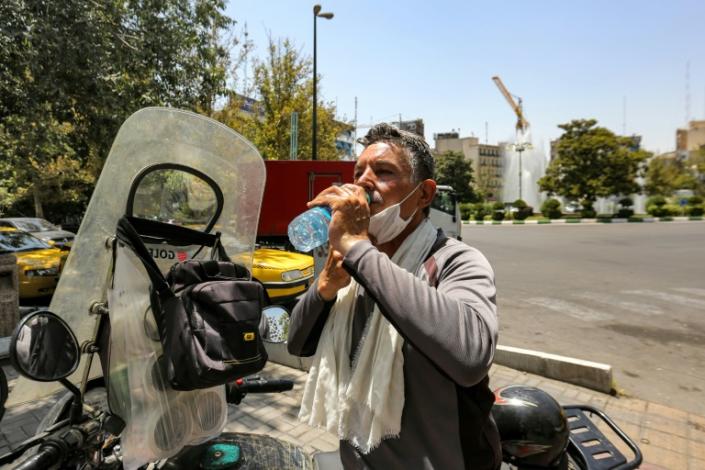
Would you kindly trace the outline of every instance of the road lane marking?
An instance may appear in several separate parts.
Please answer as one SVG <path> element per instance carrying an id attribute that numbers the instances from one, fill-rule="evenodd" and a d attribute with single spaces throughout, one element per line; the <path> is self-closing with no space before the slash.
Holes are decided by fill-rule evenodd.
<path id="1" fill-rule="evenodd" d="M 659 291 L 641 290 L 628 290 L 621 293 L 653 297 L 663 301 L 684 306 L 700 308 L 705 308 L 705 300 L 691 298 Z"/>
<path id="2" fill-rule="evenodd" d="M 577 297 L 616 307 L 639 314 L 648 315 L 659 315 L 663 314 L 663 310 L 661 308 L 651 305 L 635 302 L 624 301 L 620 297 L 612 295 L 595 292 L 586 292 L 577 295 Z"/>
<path id="3" fill-rule="evenodd" d="M 672 288 L 672 290 L 673 290 L 689 294 L 700 296 L 705 296 L 705 289 L 695 288 Z"/>
<path id="4" fill-rule="evenodd" d="M 591 309 L 581 305 L 559 299 L 543 297 L 536 297 L 527 299 L 528 303 L 555 311 L 583 321 L 590 322 L 611 320 L 615 317 L 607 313 Z"/>

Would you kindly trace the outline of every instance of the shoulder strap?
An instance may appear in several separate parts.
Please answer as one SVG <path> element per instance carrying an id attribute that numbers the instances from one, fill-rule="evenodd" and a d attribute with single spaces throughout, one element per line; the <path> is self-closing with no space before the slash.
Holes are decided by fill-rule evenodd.
<path id="1" fill-rule="evenodd" d="M 435 253 L 446 244 L 448 238 L 440 228 L 437 230 L 437 238 L 427 256 L 423 264 L 426 271 L 429 285 L 433 287 L 437 287 L 438 281 L 438 268 L 434 256 Z"/>
<path id="2" fill-rule="evenodd" d="M 140 236 L 131 223 L 127 216 L 123 216 L 118 221 L 116 233 L 117 239 L 132 250 L 144 266 L 154 289 L 158 292 L 160 297 L 173 295 L 160 270 L 146 248 Z"/>

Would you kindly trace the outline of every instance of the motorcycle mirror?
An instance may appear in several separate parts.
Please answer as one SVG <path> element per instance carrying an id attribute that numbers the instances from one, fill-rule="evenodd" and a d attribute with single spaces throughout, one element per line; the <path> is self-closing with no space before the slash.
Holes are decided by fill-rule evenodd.
<path id="1" fill-rule="evenodd" d="M 80 361 L 80 352 L 78 343 L 74 334 L 65 321 L 50 311 L 40 310 L 25 316 L 18 324 L 11 338 L 9 351 L 11 363 L 20 374 L 33 380 L 43 382 L 48 382 L 63 379 L 72 374 L 78 366 Z"/>
<path id="2" fill-rule="evenodd" d="M 209 232 L 217 220 L 222 210 L 223 196 L 217 184 L 208 176 L 189 167 L 173 164 L 159 164 L 146 168 L 136 176 L 129 193 L 126 211 L 127 215 L 186 227 Z"/>
<path id="3" fill-rule="evenodd" d="M 262 312 L 266 322 L 266 332 L 263 336 L 264 340 L 271 343 L 285 343 L 288 335 L 289 319 L 289 313 L 287 309 L 279 305 L 270 305 L 272 306 L 265 307 Z"/>

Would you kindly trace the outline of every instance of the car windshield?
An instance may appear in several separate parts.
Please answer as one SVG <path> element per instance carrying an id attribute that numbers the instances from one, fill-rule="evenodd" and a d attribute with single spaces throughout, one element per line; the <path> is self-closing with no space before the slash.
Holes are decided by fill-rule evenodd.
<path id="1" fill-rule="evenodd" d="M 37 238 L 29 234 L 17 231 L 10 231 L 6 232 L 0 232 L 0 253 L 9 253 L 27 251 L 50 248 L 48 244 Z"/>
<path id="2" fill-rule="evenodd" d="M 58 227 L 43 219 L 30 219 L 28 220 L 19 220 L 14 223 L 18 229 L 23 230 L 29 232 L 34 232 L 51 231 L 58 230 Z"/>

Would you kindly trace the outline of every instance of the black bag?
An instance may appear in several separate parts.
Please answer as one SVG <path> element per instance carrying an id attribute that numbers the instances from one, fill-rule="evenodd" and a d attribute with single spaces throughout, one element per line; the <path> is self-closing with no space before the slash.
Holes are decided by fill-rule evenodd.
<path id="1" fill-rule="evenodd" d="M 266 293 L 261 283 L 249 280 L 249 271 L 244 267 L 229 261 L 220 241 L 220 234 L 213 235 L 169 224 L 125 216 L 118 221 L 117 240 L 131 249 L 144 265 L 151 282 L 151 304 L 163 348 L 162 366 L 173 389 L 185 391 L 221 385 L 262 370 L 268 357 L 259 331 L 262 309 L 265 304 Z M 143 243 L 142 238 L 213 247 L 211 251 L 221 259 L 203 260 L 189 260 L 175 263 L 165 278 Z"/>

